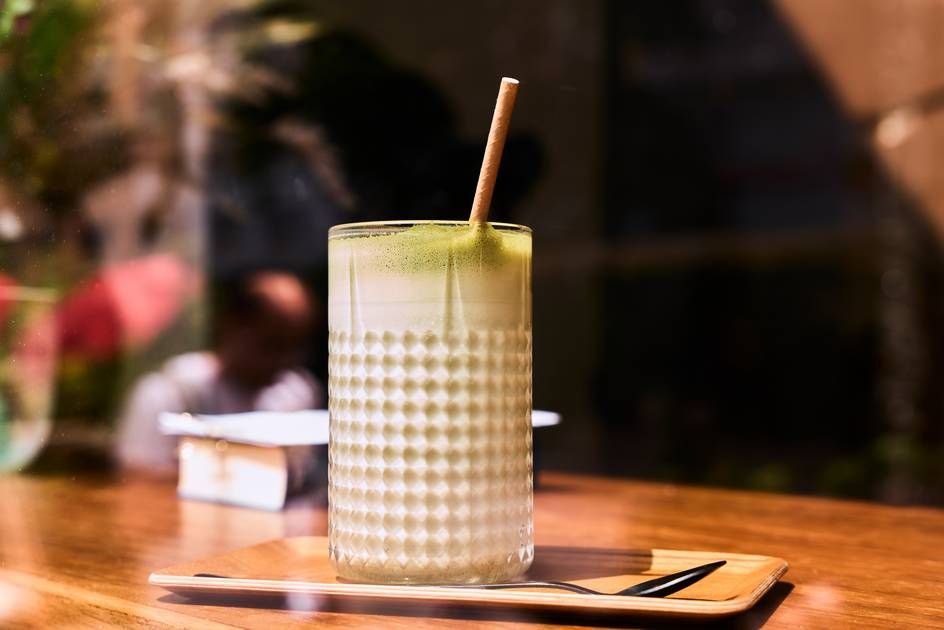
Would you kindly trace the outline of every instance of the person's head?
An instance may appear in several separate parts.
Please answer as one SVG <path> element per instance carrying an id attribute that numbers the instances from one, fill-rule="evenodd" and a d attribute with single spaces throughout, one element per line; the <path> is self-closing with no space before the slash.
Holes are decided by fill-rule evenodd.
<path id="1" fill-rule="evenodd" d="M 315 322 L 316 308 L 312 298 L 300 280 L 293 274 L 277 271 L 257 271 L 224 283 L 217 301 L 216 324 L 216 350 L 224 374 L 245 387 L 261 388 L 272 383 L 281 371 L 301 365 L 309 336 Z"/>

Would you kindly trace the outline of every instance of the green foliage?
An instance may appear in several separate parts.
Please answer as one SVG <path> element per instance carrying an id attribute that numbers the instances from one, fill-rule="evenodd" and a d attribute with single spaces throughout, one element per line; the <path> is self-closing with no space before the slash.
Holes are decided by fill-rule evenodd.
<path id="1" fill-rule="evenodd" d="M 30 0 L 15 0 L 4 4 L 0 18 L 0 142 L 0 175 L 8 182 L 12 182 L 24 192 L 43 201 L 50 187 L 61 186 L 62 182 L 57 176 L 63 171 L 67 146 L 77 131 L 76 119 L 84 109 L 71 98 L 87 73 L 72 72 L 83 59 L 84 36 L 91 30 L 95 4 L 79 0 L 50 0 L 35 3 Z"/>
<path id="2" fill-rule="evenodd" d="M 874 493 L 876 482 L 875 470 L 877 465 L 869 452 L 840 456 L 836 456 L 825 463 L 818 476 L 816 489 L 818 493 L 833 496 L 838 496 L 868 498 Z"/>
<path id="3" fill-rule="evenodd" d="M 94 360 L 76 357 L 64 357 L 60 358 L 54 405 L 56 418 L 67 418 L 74 421 L 82 421 L 89 424 L 98 424 L 108 422 L 115 416 L 120 400 L 121 393 L 117 386 L 120 381 L 122 368 L 122 357 L 118 356 L 108 360 Z"/>
<path id="4" fill-rule="evenodd" d="M 37 91 L 50 79 L 62 79 L 60 71 L 69 63 L 68 54 L 89 22 L 89 14 L 75 3 L 64 0 L 45 4 L 43 9 L 36 13 L 26 37 L 22 59 L 23 63 L 20 69 L 21 86 L 26 88 L 28 95 L 35 96 Z"/>
<path id="5" fill-rule="evenodd" d="M 7 0 L 2 4 L 0 4 L 0 45 L 2 45 L 11 34 L 17 17 L 27 14 L 34 9 L 34 5 L 32 0 Z"/>

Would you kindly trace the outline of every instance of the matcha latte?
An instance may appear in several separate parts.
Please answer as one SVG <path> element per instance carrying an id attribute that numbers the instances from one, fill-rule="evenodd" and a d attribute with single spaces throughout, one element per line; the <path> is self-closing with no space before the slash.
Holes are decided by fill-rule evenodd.
<path id="1" fill-rule="evenodd" d="M 513 225 L 434 222 L 396 222 L 341 225 L 332 229 L 329 238 L 329 406 L 330 410 L 329 551 L 340 578 L 391 583 L 481 582 L 506 580 L 523 572 L 532 561 L 531 396 L 531 235 L 529 229 Z"/>

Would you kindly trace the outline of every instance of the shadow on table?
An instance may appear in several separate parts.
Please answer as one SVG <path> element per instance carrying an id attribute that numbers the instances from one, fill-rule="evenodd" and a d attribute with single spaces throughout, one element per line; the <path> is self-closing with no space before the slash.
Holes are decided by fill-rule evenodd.
<path id="1" fill-rule="evenodd" d="M 640 575 L 651 568 L 653 556 L 651 550 L 636 550 L 597 548 L 582 548 L 559 546 L 546 546 L 540 545 L 535 547 L 534 561 L 527 574 L 527 578 L 533 580 L 568 581 L 625 575 Z"/>
<path id="2" fill-rule="evenodd" d="M 581 491 L 581 489 L 575 485 L 557 481 L 543 482 L 539 483 L 536 479 L 534 489 L 535 494 L 539 496 L 546 494 L 575 494 Z"/>
<path id="3" fill-rule="evenodd" d="M 767 621 L 794 589 L 794 584 L 780 581 L 776 583 L 758 602 L 754 607 L 740 614 L 718 620 L 706 626 L 710 628 L 729 628 L 739 630 L 751 630 L 763 627 Z"/>

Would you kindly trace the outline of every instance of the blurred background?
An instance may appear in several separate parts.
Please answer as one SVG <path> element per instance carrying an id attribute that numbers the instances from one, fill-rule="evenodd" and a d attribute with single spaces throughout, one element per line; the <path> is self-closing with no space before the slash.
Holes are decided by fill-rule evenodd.
<path id="1" fill-rule="evenodd" d="M 210 347 L 216 333 L 215 293 L 251 270 L 277 269 L 302 279 L 313 297 L 315 332 L 307 337 L 306 367 L 322 384 L 326 377 L 326 234 L 332 224 L 357 220 L 467 217 L 500 76 L 516 76 L 522 84 L 491 216 L 532 226 L 535 232 L 534 407 L 561 412 L 565 423 L 540 435 L 539 457 L 546 468 L 702 484 L 929 504 L 944 504 L 944 318 L 944 182 L 938 166 L 944 145 L 944 3 L 937 0 L 564 0 L 472 1 L 7 0 L 0 2 L 0 465 L 37 474 L 109 469 L 123 406 L 135 381 L 177 355 Z"/>

